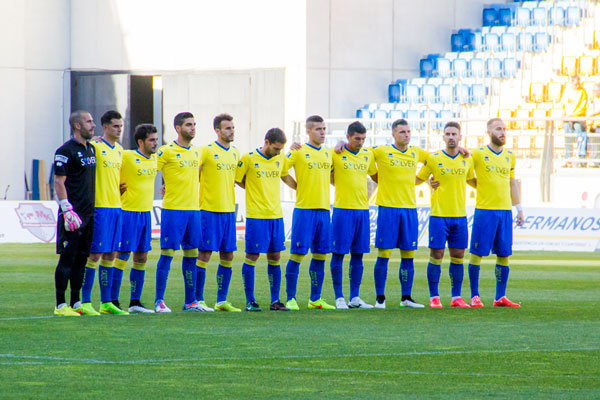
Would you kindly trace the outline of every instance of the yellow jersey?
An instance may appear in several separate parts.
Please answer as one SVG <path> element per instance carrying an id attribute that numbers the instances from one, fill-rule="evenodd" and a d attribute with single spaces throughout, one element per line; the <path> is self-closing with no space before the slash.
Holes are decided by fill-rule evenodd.
<path id="1" fill-rule="evenodd" d="M 238 150 L 232 146 L 225 148 L 216 141 L 202 148 L 201 157 L 202 168 L 200 178 L 200 209 L 213 212 L 235 212 L 235 199 L 234 188 L 236 168 L 240 158 Z"/>
<path id="2" fill-rule="evenodd" d="M 474 178 L 472 158 L 465 158 L 459 153 L 455 156 L 450 156 L 443 150 L 428 155 L 427 163 L 421 169 L 416 176 L 422 180 L 427 180 L 432 174 L 434 179 L 440 182 L 440 186 L 434 190 L 431 199 L 431 215 L 438 217 L 461 217 L 466 216 L 465 206 L 466 186 L 466 181 Z"/>
<path id="3" fill-rule="evenodd" d="M 100 208 L 121 208 L 121 199 L 119 186 L 123 147 L 118 143 L 112 146 L 102 138 L 100 142 L 90 142 L 95 147 L 96 157 L 96 172 L 95 195 L 95 207 Z"/>
<path id="4" fill-rule="evenodd" d="M 505 149 L 497 153 L 491 150 L 488 145 L 473 151 L 472 154 L 474 169 L 477 180 L 477 189 L 476 208 L 482 209 L 501 210 L 510 210 L 512 206 L 510 183 L 510 179 L 514 177 L 515 157 L 513 153 Z"/>
<path id="5" fill-rule="evenodd" d="M 287 168 L 294 168 L 297 183 L 296 196 L 296 208 L 309 209 L 330 209 L 330 193 L 329 189 L 332 166 L 332 150 L 322 146 L 317 148 L 309 144 L 303 144 L 301 149 L 289 152 L 286 157 L 286 164 Z"/>
<path id="6" fill-rule="evenodd" d="M 194 146 L 184 147 L 180 146 L 176 141 L 174 141 L 166 145 L 160 147 L 157 154 L 157 169 L 162 172 L 165 188 L 165 193 L 163 201 L 163 208 L 177 210 L 199 210 L 199 179 L 200 157 L 200 149 Z"/>
<path id="7" fill-rule="evenodd" d="M 123 154 L 120 176 L 120 182 L 126 184 L 127 190 L 121 195 L 122 209 L 128 211 L 143 212 L 152 211 L 154 196 L 154 184 L 157 173 L 157 161 L 156 154 L 147 157 L 137 150 L 126 150 Z"/>
<path id="8" fill-rule="evenodd" d="M 374 175 L 377 170 L 372 150 L 363 148 L 354 154 L 344 145 L 344 150 L 339 154 L 334 152 L 332 157 L 335 192 L 335 198 L 334 207 L 346 209 L 368 209 L 367 175 Z"/>
<path id="9" fill-rule="evenodd" d="M 403 208 L 416 208 L 415 183 L 416 171 L 418 163 L 424 163 L 429 153 L 418 147 L 408 146 L 406 150 L 401 151 L 394 145 L 386 145 L 384 146 L 376 146 L 372 148 L 377 166 L 378 174 L 378 185 L 376 201 L 377 205 L 388 207 Z"/>
<path id="10" fill-rule="evenodd" d="M 274 219 L 283 217 L 280 196 L 280 178 L 289 174 L 285 166 L 285 157 L 281 154 L 268 158 L 257 149 L 253 152 L 248 153 L 243 155 L 237 167 L 235 178 L 237 182 L 242 182 L 245 176 L 246 206 L 246 218 Z"/>

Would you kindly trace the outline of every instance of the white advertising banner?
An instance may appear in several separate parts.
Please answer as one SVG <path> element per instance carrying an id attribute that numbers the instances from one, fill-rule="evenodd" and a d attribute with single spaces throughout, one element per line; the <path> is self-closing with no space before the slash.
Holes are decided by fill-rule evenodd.
<path id="1" fill-rule="evenodd" d="M 525 224 L 521 227 L 514 226 L 513 250 L 542 250 L 563 251 L 600 252 L 600 209 L 531 208 L 525 208 Z M 51 242 L 55 241 L 58 206 L 54 201 L 0 201 L 0 243 L 36 243 Z M 427 247 L 429 207 L 418 207 L 419 233 L 419 247 Z M 160 238 L 160 222 L 162 201 L 156 200 L 152 212 L 152 237 L 156 239 Z M 290 239 L 294 202 L 282 202 L 286 239 Z M 243 240 L 245 229 L 244 206 L 236 205 L 237 212 L 236 227 L 238 239 Z M 371 243 L 374 242 L 378 210 L 376 206 L 370 206 Z M 469 229 L 471 229 L 474 209 L 467 206 Z"/>

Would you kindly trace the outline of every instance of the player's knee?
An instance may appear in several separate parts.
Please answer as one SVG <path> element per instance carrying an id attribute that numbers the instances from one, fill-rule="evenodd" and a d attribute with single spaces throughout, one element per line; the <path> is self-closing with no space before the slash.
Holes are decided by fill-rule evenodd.
<path id="1" fill-rule="evenodd" d="M 276 264 L 269 264 L 272 265 L 278 265 L 281 257 L 280 252 L 270 252 L 268 253 L 267 254 L 267 258 L 268 262 L 273 262 Z"/>
<path id="2" fill-rule="evenodd" d="M 317 253 L 313 253 L 312 256 L 313 259 L 317 260 L 322 261 L 326 260 L 326 254 Z"/>
<path id="3" fill-rule="evenodd" d="M 198 253 L 197 249 L 183 249 L 183 256 L 186 257 L 196 258 L 198 257 Z"/>
<path id="4" fill-rule="evenodd" d="M 245 257 L 246 259 L 254 263 L 254 265 L 257 261 L 260 255 L 260 254 L 256 253 L 258 254 L 251 253 L 247 253 Z"/>
<path id="5" fill-rule="evenodd" d="M 233 261 L 233 252 L 220 252 L 220 254 L 219 255 L 221 260 L 230 261 L 230 262 Z"/>
<path id="6" fill-rule="evenodd" d="M 406 259 L 410 259 L 414 258 L 414 255 L 415 251 L 413 250 L 401 250 L 401 258 Z"/>
<path id="7" fill-rule="evenodd" d="M 504 257 L 497 256 L 497 259 L 496 264 L 502 266 L 509 266 L 509 258 L 508 256 Z"/>
<path id="8" fill-rule="evenodd" d="M 378 249 L 378 257 L 381 258 L 385 258 L 389 259 L 390 258 L 392 253 L 392 249 Z"/>
<path id="9" fill-rule="evenodd" d="M 174 256 L 174 249 L 161 249 L 161 256 L 172 257 Z"/>
<path id="10" fill-rule="evenodd" d="M 95 262 L 98 262 L 100 259 L 102 255 L 102 253 L 90 253 L 89 255 L 89 259 Z"/>
<path id="11" fill-rule="evenodd" d="M 146 263 L 147 261 L 147 252 L 142 252 L 140 253 L 134 253 L 133 256 L 133 261 L 135 262 L 142 263 Z"/>
<path id="12" fill-rule="evenodd" d="M 444 253 L 444 249 L 430 249 L 430 258 L 439 259 L 439 260 L 443 259 Z"/>

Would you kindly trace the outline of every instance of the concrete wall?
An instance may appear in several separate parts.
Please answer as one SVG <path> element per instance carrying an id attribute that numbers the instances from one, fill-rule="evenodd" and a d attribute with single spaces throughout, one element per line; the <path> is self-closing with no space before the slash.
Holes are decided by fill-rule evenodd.
<path id="1" fill-rule="evenodd" d="M 367 103 L 378 103 L 387 102 L 387 86 L 392 80 L 418 76 L 419 60 L 425 53 L 441 53 L 450 51 L 450 35 L 454 29 L 480 27 L 483 5 L 490 4 L 490 0 L 307 0 L 307 114 L 319 114 L 331 118 L 343 118 L 354 117 L 356 109 Z"/>

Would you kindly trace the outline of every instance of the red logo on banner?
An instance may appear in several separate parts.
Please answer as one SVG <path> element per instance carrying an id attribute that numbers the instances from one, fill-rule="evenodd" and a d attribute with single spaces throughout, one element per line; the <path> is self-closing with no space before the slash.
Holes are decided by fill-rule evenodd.
<path id="1" fill-rule="evenodd" d="M 15 210 L 19 218 L 22 228 L 26 229 L 37 238 L 45 242 L 49 242 L 54 238 L 56 230 L 56 219 L 51 209 L 46 207 L 40 203 L 19 203 L 19 206 Z"/>

